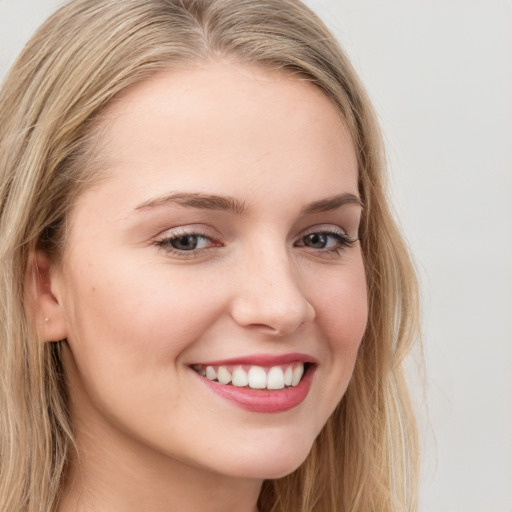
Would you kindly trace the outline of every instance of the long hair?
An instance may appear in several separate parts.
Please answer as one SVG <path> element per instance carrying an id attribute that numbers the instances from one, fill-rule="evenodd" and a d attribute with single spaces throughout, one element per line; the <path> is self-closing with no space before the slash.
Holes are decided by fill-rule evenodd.
<path id="1" fill-rule="evenodd" d="M 330 32 L 312 11 L 296 0 L 73 0 L 54 14 L 31 39 L 12 68 L 0 91 L 0 510 L 8 512 L 50 512 L 57 507 L 74 435 L 69 418 L 59 343 L 43 343 L 38 339 L 25 305 L 25 286 L 29 259 L 38 247 L 57 258 L 65 241 L 65 223 L 77 195 L 102 175 L 94 163 L 95 130 L 104 108 L 116 94 L 162 70 L 219 57 L 229 57 L 240 63 L 291 73 L 316 85 L 330 98 L 349 127 L 358 157 L 359 191 L 365 205 L 360 234 L 368 286 L 369 320 L 348 390 L 323 429 L 304 463 L 287 477 L 265 481 L 258 501 L 262 512 L 414 512 L 417 504 L 418 461 L 416 427 L 403 374 L 403 359 L 418 336 L 418 294 L 415 274 L 410 258 L 391 213 L 386 195 L 385 164 L 379 128 L 369 101 L 349 61 Z"/>

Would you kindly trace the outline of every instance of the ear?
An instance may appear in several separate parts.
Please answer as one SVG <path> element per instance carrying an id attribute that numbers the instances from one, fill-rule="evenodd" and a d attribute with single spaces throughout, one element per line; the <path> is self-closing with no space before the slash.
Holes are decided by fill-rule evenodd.
<path id="1" fill-rule="evenodd" d="M 27 272 L 26 291 L 26 303 L 29 311 L 28 312 L 35 325 L 39 339 L 43 341 L 59 341 L 67 337 L 66 319 L 64 310 L 57 297 L 53 292 L 57 279 L 54 266 L 47 254 L 42 251 L 38 250 L 30 256 Z"/>

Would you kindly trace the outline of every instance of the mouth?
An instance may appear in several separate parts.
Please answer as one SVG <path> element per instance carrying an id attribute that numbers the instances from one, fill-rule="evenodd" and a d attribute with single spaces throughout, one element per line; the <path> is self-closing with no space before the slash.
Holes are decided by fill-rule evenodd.
<path id="1" fill-rule="evenodd" d="M 197 364 L 192 366 L 192 369 L 201 376 L 223 385 L 229 385 L 241 388 L 248 388 L 256 390 L 281 390 L 290 387 L 298 386 L 304 375 L 312 364 L 297 361 L 295 362 L 279 365 L 269 366 L 233 364 L 217 365 L 207 365 Z"/>
<path id="2" fill-rule="evenodd" d="M 317 364 L 310 358 L 300 355 L 289 355 L 279 357 L 252 357 L 191 365 L 190 367 L 197 375 L 205 386 L 224 399 L 235 405 L 251 412 L 268 413 L 282 412 L 296 407 L 304 401 L 309 392 Z"/>

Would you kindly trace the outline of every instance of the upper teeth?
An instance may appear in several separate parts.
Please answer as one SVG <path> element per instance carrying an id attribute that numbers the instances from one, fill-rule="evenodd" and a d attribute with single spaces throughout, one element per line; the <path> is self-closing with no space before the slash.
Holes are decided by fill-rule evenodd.
<path id="1" fill-rule="evenodd" d="M 247 386 L 254 389 L 282 389 L 286 386 L 296 386 L 300 381 L 304 372 L 304 363 L 296 363 L 280 366 L 267 367 L 257 366 L 245 366 L 240 365 L 212 366 L 194 365 L 193 370 L 211 380 L 216 380 L 220 383 L 226 385 L 231 383 L 233 386 L 242 387 Z"/>

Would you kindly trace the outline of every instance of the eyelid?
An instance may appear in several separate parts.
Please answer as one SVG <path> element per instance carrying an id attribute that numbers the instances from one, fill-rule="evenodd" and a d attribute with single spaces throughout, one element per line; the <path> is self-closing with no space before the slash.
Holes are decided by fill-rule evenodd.
<path id="1" fill-rule="evenodd" d="M 156 236 L 154 240 L 156 241 L 161 240 L 166 240 L 172 238 L 176 238 L 182 236 L 193 235 L 202 236 L 206 238 L 215 239 L 221 238 L 220 237 L 217 232 L 208 226 L 201 224 L 192 224 L 188 225 L 178 226 L 171 228 L 167 229 Z"/>
<path id="2" fill-rule="evenodd" d="M 293 245 L 306 251 L 306 253 L 323 258 L 339 258 L 349 249 L 353 247 L 358 240 L 358 236 L 352 237 L 348 235 L 346 230 L 337 225 L 329 224 L 322 224 L 312 226 L 301 232 Z M 334 245 L 325 247 L 311 247 L 305 243 L 305 239 L 309 236 L 314 234 L 321 234 L 326 235 L 331 238 L 331 242 L 334 241 Z"/>
<path id="3" fill-rule="evenodd" d="M 302 231 L 298 238 L 299 239 L 310 234 L 315 233 L 339 234 L 351 240 L 355 239 L 356 241 L 358 238 L 358 233 L 353 236 L 349 235 L 348 230 L 345 229 L 338 225 L 332 224 L 316 224 L 318 225 L 311 226 Z"/>
<path id="4" fill-rule="evenodd" d="M 194 257 L 200 254 L 206 254 L 209 250 L 224 246 L 221 236 L 218 231 L 207 225 L 201 224 L 191 224 L 170 228 L 162 232 L 154 238 L 152 244 L 170 254 L 181 258 Z M 340 253 L 349 248 L 358 240 L 358 236 L 350 236 L 344 228 L 335 224 L 317 224 L 302 230 L 293 243 L 293 247 L 299 247 L 309 249 L 313 252 L 318 253 Z M 188 250 L 173 247 L 171 241 L 185 236 L 193 236 L 208 240 L 207 246 Z M 329 236 L 338 241 L 335 247 L 316 248 L 310 247 L 304 243 L 304 238 L 312 234 L 323 234 Z"/>
<path id="5" fill-rule="evenodd" d="M 169 255 L 174 256 L 180 259 L 194 258 L 201 254 L 206 254 L 210 249 L 223 246 L 219 241 L 220 236 L 216 232 L 212 234 L 213 229 L 208 226 L 202 225 L 185 225 L 167 229 L 154 238 L 152 244 Z M 188 236 L 194 236 L 206 239 L 211 243 L 206 247 L 201 247 L 196 249 L 186 250 L 177 249 L 170 244 L 171 239 L 172 240 Z"/>

